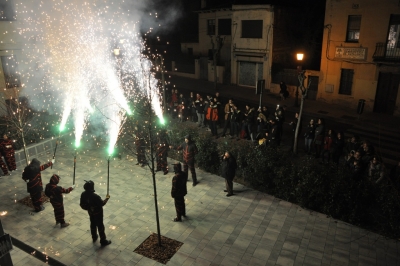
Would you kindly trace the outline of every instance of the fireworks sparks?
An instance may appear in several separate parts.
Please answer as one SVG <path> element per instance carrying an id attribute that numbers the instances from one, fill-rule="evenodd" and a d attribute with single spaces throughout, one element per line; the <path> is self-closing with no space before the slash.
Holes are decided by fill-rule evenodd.
<path id="1" fill-rule="evenodd" d="M 128 105 L 134 97 L 147 97 L 151 102 L 152 108 L 161 121 L 163 121 L 157 80 L 152 72 L 153 65 L 147 56 L 147 50 L 139 31 L 141 16 L 138 10 L 126 7 L 124 2 L 94 1 L 83 2 L 75 0 L 69 2 L 49 0 L 43 0 L 38 3 L 34 1 L 27 1 L 16 4 L 18 22 L 17 31 L 23 44 L 22 55 L 19 65 L 25 85 L 24 94 L 29 97 L 32 105 L 39 110 L 46 110 L 60 115 L 60 134 L 66 127 L 69 118 L 72 114 L 75 137 L 75 146 L 79 147 L 84 132 L 88 125 L 102 129 L 102 134 L 108 134 L 109 143 L 108 152 L 112 154 L 122 126 L 127 116 L 133 113 L 134 107 Z"/>

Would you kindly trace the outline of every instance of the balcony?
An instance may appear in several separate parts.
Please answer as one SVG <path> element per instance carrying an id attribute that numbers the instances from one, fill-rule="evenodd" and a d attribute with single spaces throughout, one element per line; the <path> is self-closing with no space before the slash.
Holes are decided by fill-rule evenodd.
<path id="1" fill-rule="evenodd" d="M 400 49 L 399 45 L 393 44 L 395 45 L 391 45 L 384 43 L 377 43 L 375 51 L 372 57 L 373 57 L 374 62 L 388 62 L 399 63 L 400 61 Z"/>

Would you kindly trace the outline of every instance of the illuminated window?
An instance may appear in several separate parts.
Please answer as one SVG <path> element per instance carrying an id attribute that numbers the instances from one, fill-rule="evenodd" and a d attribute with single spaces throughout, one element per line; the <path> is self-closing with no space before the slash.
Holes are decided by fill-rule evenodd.
<path id="1" fill-rule="evenodd" d="M 348 17 L 348 22 L 347 29 L 346 42 L 358 42 L 359 40 L 360 30 L 361 20 L 361 16 L 359 15 L 351 15 L 349 16 Z"/>

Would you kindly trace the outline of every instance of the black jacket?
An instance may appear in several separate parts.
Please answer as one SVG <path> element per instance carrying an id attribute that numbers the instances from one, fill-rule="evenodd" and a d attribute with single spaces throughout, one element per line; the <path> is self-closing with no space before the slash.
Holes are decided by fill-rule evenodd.
<path id="1" fill-rule="evenodd" d="M 182 197 L 186 195 L 187 193 L 187 180 L 188 178 L 186 173 L 182 171 L 176 173 L 172 180 L 172 184 L 171 195 L 172 198 L 178 197 Z"/>
<path id="2" fill-rule="evenodd" d="M 229 180 L 233 180 L 234 179 L 237 166 L 237 164 L 235 158 L 232 156 L 231 156 L 228 158 L 223 159 L 221 167 L 221 176 Z"/>

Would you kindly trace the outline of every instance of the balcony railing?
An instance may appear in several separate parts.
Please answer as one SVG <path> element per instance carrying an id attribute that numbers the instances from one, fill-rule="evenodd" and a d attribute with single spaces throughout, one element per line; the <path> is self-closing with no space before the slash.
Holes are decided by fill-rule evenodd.
<path id="1" fill-rule="evenodd" d="M 373 60 L 376 62 L 396 62 L 396 63 L 400 62 L 400 47 L 396 47 L 399 45 L 389 45 L 385 43 L 377 43 L 375 51 L 373 55 Z"/>

